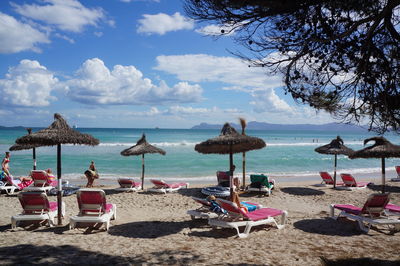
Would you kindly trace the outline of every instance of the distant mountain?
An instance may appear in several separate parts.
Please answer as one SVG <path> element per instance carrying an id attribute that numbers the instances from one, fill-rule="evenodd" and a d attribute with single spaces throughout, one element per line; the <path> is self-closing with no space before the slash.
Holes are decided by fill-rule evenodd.
<path id="1" fill-rule="evenodd" d="M 0 126 L 0 129 L 25 129 L 25 127 L 21 126 L 5 127 L 7 126 Z"/>
<path id="2" fill-rule="evenodd" d="M 274 124 L 262 122 L 250 121 L 247 125 L 246 129 L 251 130 L 287 130 L 291 131 L 298 130 L 324 131 L 343 132 L 366 132 L 367 129 L 356 125 L 336 123 L 331 123 L 318 125 L 314 124 Z M 221 129 L 223 125 L 219 124 L 214 124 L 202 123 L 199 125 L 195 125 L 190 129 Z M 241 126 L 239 124 L 231 123 L 231 127 L 232 126 L 238 130 L 241 130 Z"/>

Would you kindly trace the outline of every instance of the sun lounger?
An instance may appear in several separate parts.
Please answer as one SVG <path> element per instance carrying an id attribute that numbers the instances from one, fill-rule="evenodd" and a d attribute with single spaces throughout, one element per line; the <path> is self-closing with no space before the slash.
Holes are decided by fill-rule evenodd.
<path id="1" fill-rule="evenodd" d="M 348 204 L 330 204 L 330 217 L 336 220 L 340 217 L 346 217 L 353 220 L 357 221 L 360 229 L 367 233 L 372 225 L 385 225 L 389 227 L 393 226 L 396 230 L 400 229 L 400 220 L 391 218 L 385 215 L 385 209 L 391 196 L 387 193 L 385 194 L 377 193 L 369 196 L 363 207 L 361 209 L 360 207 Z M 335 217 L 335 209 L 340 210 L 340 213 Z"/>
<path id="2" fill-rule="evenodd" d="M 5 175 L 1 185 L 0 184 L 0 188 L 1 192 L 3 190 L 5 191 L 7 195 L 11 195 L 15 193 L 15 191 L 19 191 L 32 184 L 32 181 L 20 181 L 19 179 L 15 179 L 10 176 L 6 175 Z"/>
<path id="3" fill-rule="evenodd" d="M 34 192 L 22 192 L 18 194 L 18 198 L 21 204 L 23 209 L 23 213 L 11 217 L 11 223 L 12 229 L 15 229 L 20 221 L 43 221 L 47 220 L 49 226 L 55 225 L 55 219 L 57 215 L 58 211 L 57 206 L 57 202 L 49 202 L 48 198 L 45 192 L 36 191 Z M 62 216 L 66 215 L 65 214 L 65 205 L 62 201 Z"/>
<path id="4" fill-rule="evenodd" d="M 201 205 L 199 208 L 193 210 L 189 210 L 188 209 L 187 214 L 189 214 L 193 220 L 197 218 L 204 219 L 217 218 L 220 214 L 221 213 L 216 213 L 212 211 L 211 210 L 211 203 L 206 199 L 194 197 L 192 197 L 193 200 L 197 202 Z M 254 203 L 248 202 L 241 202 L 241 204 L 246 205 L 244 206 L 248 207 L 249 211 L 254 211 L 254 210 L 262 208 L 262 206 L 263 205 Z"/>
<path id="5" fill-rule="evenodd" d="M 196 209 L 187 211 L 187 214 L 191 216 L 192 220 L 197 219 L 195 218 L 206 219 L 218 217 L 218 214 L 210 210 L 211 204 L 207 199 L 198 198 L 196 197 L 192 197 L 192 199 L 200 204 L 200 207 Z"/>
<path id="6" fill-rule="evenodd" d="M 400 206 L 398 205 L 388 203 L 385 208 L 385 213 L 390 216 L 400 216 Z"/>
<path id="7" fill-rule="evenodd" d="M 248 191 L 252 191 L 264 193 L 268 195 L 269 196 L 274 188 L 275 184 L 275 180 L 269 180 L 269 178 L 265 175 L 262 174 L 258 175 L 250 175 L 250 179 L 251 183 L 246 189 Z"/>
<path id="8" fill-rule="evenodd" d="M 244 238 L 248 236 L 252 227 L 255 226 L 269 224 L 273 224 L 279 229 L 283 228 L 286 222 L 287 213 L 286 211 L 270 208 L 261 208 L 254 211 L 246 213 L 241 209 L 233 202 L 221 199 L 216 199 L 219 205 L 228 212 L 226 215 L 221 215 L 220 217 L 216 218 L 209 219 L 209 225 L 216 227 L 231 228 L 235 229 L 239 238 Z M 281 222 L 277 223 L 274 217 L 278 217 L 276 216 L 281 216 Z M 239 228 L 244 226 L 245 228 L 242 234 L 239 232 Z"/>
<path id="9" fill-rule="evenodd" d="M 350 174 L 340 174 L 344 184 L 343 186 L 337 186 L 336 189 L 345 190 L 349 190 L 366 188 L 369 183 L 370 185 L 370 182 L 357 182 L 354 177 Z"/>
<path id="10" fill-rule="evenodd" d="M 50 176 L 46 171 L 40 170 L 31 170 L 31 175 L 33 182 L 29 187 L 24 188 L 24 191 L 45 191 L 45 192 L 57 187 L 57 180 L 52 179 L 55 177 Z"/>
<path id="11" fill-rule="evenodd" d="M 230 179 L 229 172 L 223 171 L 218 171 L 216 172 L 217 178 L 218 186 L 225 187 L 229 187 L 230 185 Z"/>
<path id="12" fill-rule="evenodd" d="M 332 176 L 327 172 L 319 172 L 320 175 L 323 181 L 322 180 L 321 184 L 331 185 L 334 185 L 334 180 Z M 343 184 L 345 183 L 341 182 L 336 181 L 336 185 L 341 186 L 345 185 Z"/>
<path id="13" fill-rule="evenodd" d="M 131 178 L 119 178 L 118 181 L 120 187 L 115 189 L 115 190 L 120 191 L 129 192 L 133 192 L 139 190 L 141 186 L 141 182 L 136 182 Z"/>
<path id="14" fill-rule="evenodd" d="M 116 204 L 111 204 L 106 202 L 106 195 L 104 191 L 100 189 L 80 189 L 77 193 L 77 197 L 79 209 L 78 215 L 70 217 L 70 221 L 69 226 L 70 230 L 75 228 L 76 223 L 103 224 L 105 225 L 106 232 L 109 228 L 111 219 L 116 219 Z"/>
<path id="15" fill-rule="evenodd" d="M 172 192 L 177 191 L 183 187 L 188 188 L 189 184 L 190 183 L 181 183 L 183 182 L 177 183 L 167 183 L 162 180 L 150 179 L 154 186 L 153 188 L 149 188 L 148 191 L 153 192 L 166 194 L 168 192 Z"/>
<path id="16" fill-rule="evenodd" d="M 392 178 L 391 181 L 396 182 L 400 182 L 400 166 L 395 166 L 395 169 L 397 174 L 397 178 Z"/>

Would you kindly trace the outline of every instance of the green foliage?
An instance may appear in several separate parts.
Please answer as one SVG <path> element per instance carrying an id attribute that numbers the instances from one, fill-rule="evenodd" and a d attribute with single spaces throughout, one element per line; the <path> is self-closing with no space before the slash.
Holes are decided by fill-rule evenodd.
<path id="1" fill-rule="evenodd" d="M 238 43 L 247 48 L 248 54 L 236 53 L 236 55 L 249 60 L 251 65 L 264 67 L 273 73 L 280 73 L 284 74 L 285 89 L 297 102 L 308 104 L 314 108 L 328 111 L 335 117 L 347 122 L 369 123 L 370 128 L 381 133 L 390 130 L 400 131 L 400 93 L 399 89 L 400 75 L 400 41 L 399 26 L 400 18 L 398 14 L 400 0 L 299 0 L 295 1 L 267 0 L 184 0 L 186 13 L 194 19 L 230 26 L 231 31 L 235 31 L 233 37 Z M 230 34 L 225 29 L 220 35 Z"/>

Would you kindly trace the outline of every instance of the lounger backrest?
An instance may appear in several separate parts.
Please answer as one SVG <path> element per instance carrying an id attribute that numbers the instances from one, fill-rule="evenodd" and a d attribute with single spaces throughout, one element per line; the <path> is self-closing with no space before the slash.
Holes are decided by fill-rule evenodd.
<path id="1" fill-rule="evenodd" d="M 103 190 L 97 189 L 80 189 L 77 193 L 77 197 L 79 209 L 82 214 L 87 214 L 91 213 L 96 214 L 101 214 L 106 212 L 106 198 L 105 193 Z"/>
<path id="2" fill-rule="evenodd" d="M 398 177 L 400 177 L 400 166 L 395 166 L 395 167 Z"/>
<path id="3" fill-rule="evenodd" d="M 334 182 L 334 181 L 331 175 L 327 172 L 319 172 L 321 177 L 325 183 L 329 184 Z"/>
<path id="4" fill-rule="evenodd" d="M 247 216 L 246 215 L 236 204 L 236 203 L 230 201 L 217 198 L 216 200 L 219 205 L 224 209 L 230 213 L 232 213 L 243 216 Z"/>
<path id="5" fill-rule="evenodd" d="M 269 182 L 269 181 L 267 176 L 263 174 L 258 174 L 260 175 L 250 175 L 251 184 L 252 183 L 260 183 L 260 185 L 265 187 L 269 187 L 272 185 Z"/>
<path id="6" fill-rule="evenodd" d="M 150 179 L 151 182 L 157 187 L 164 188 L 168 187 L 168 184 L 166 183 L 162 180 L 160 180 Z"/>
<path id="7" fill-rule="evenodd" d="M 135 184 L 134 180 L 127 178 L 120 178 L 119 177 L 118 182 L 121 187 L 131 187 L 135 186 Z"/>
<path id="8" fill-rule="evenodd" d="M 356 181 L 352 175 L 350 174 L 341 174 L 341 177 L 343 181 L 345 184 L 346 185 L 355 186 L 357 185 Z"/>
<path id="9" fill-rule="evenodd" d="M 45 212 L 49 211 L 50 207 L 50 205 L 47 196 L 44 192 L 22 192 L 18 194 L 18 198 L 24 210 L 24 213 L 30 213 Z"/>
<path id="10" fill-rule="evenodd" d="M 195 197 L 192 197 L 193 200 L 205 206 L 211 206 L 210 202 L 206 199 L 199 198 Z"/>
<path id="11" fill-rule="evenodd" d="M 364 205 L 362 209 L 362 213 L 364 214 L 368 214 L 373 217 L 380 216 L 381 214 L 384 210 L 390 199 L 390 194 L 388 193 L 376 193 L 370 195 Z"/>
<path id="12" fill-rule="evenodd" d="M 10 185 L 15 185 L 13 181 L 13 178 L 12 177 L 8 175 L 4 175 L 5 179 L 6 182 Z"/>
<path id="13" fill-rule="evenodd" d="M 229 173 L 225 171 L 217 171 L 216 173 L 217 177 L 217 181 L 220 186 L 221 183 L 225 183 L 228 182 L 228 185 L 226 186 L 229 186 L 229 182 L 230 178 Z"/>
<path id="14" fill-rule="evenodd" d="M 31 176 L 33 180 L 33 185 L 36 187 L 41 187 L 50 185 L 52 182 L 49 178 L 48 174 L 45 171 L 41 170 L 32 170 L 31 172 Z"/>

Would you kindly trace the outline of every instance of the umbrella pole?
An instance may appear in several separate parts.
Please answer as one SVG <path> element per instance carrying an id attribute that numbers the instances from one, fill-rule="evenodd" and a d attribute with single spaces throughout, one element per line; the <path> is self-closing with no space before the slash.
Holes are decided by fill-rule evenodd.
<path id="1" fill-rule="evenodd" d="M 33 170 L 36 170 L 36 151 L 34 147 L 33 150 Z"/>
<path id="2" fill-rule="evenodd" d="M 243 191 L 245 188 L 245 180 L 246 164 L 246 154 L 247 153 L 243 152 L 243 157 L 242 162 L 243 160 L 242 164 L 243 172 L 243 183 L 242 181 L 243 185 L 242 185 L 243 187 Z"/>
<path id="3" fill-rule="evenodd" d="M 61 168 L 61 144 L 58 144 L 57 147 L 57 172 L 58 186 L 57 197 L 58 215 L 57 213 L 58 221 L 58 225 L 62 225 L 62 187 Z"/>
<path id="4" fill-rule="evenodd" d="M 334 167 L 334 188 L 336 188 L 336 180 L 337 172 L 336 174 L 337 164 L 337 154 L 335 154 Z"/>
<path id="5" fill-rule="evenodd" d="M 385 158 L 381 158 L 382 168 L 382 193 L 385 193 Z"/>
<path id="6" fill-rule="evenodd" d="M 142 174 L 141 178 L 142 186 L 142 190 L 144 190 L 144 175 L 145 169 L 144 158 L 144 154 L 142 154 Z"/>
<path id="7" fill-rule="evenodd" d="M 232 144 L 230 146 L 230 153 L 229 157 L 230 165 L 229 172 L 230 170 L 230 198 L 232 202 L 233 198 L 233 159 Z"/>

